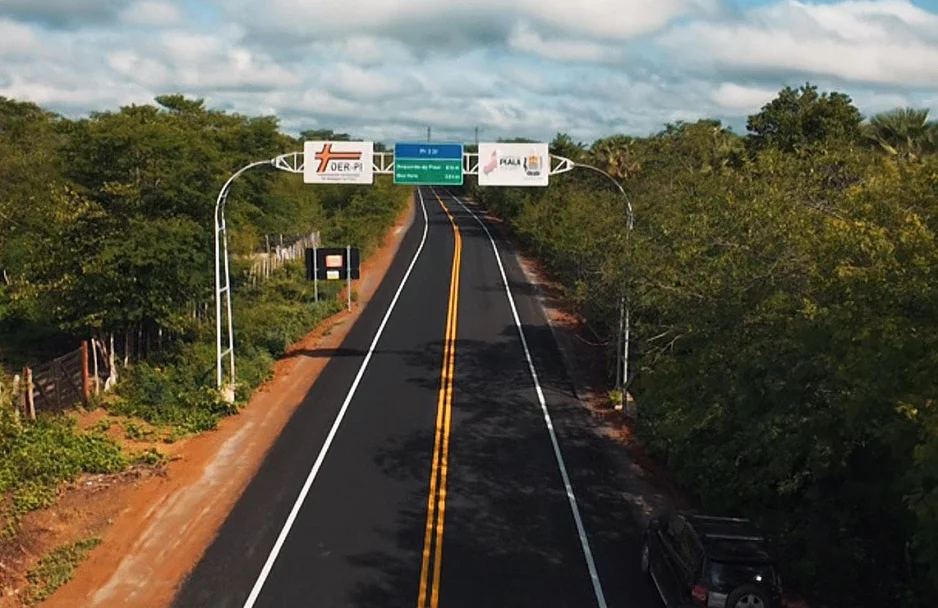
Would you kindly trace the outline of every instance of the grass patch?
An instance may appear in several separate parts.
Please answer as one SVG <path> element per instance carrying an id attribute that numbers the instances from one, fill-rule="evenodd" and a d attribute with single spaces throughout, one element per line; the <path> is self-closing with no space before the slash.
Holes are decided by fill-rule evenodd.
<path id="1" fill-rule="evenodd" d="M 133 457 L 134 464 L 141 464 L 153 466 L 161 465 L 166 463 L 167 459 L 166 455 L 153 448 L 149 448 L 137 453 Z"/>
<path id="2" fill-rule="evenodd" d="M 12 501 L 11 512 L 16 516 L 54 503 L 57 487 L 60 483 L 74 480 L 81 473 L 99 474 L 119 472 L 127 465 L 127 459 L 120 446 L 100 432 L 83 432 L 78 429 L 75 421 L 67 417 L 42 415 L 34 423 L 24 424 L 17 413 L 10 406 L 0 406 L 0 495 L 11 495 Z"/>
<path id="3" fill-rule="evenodd" d="M 126 421 L 124 424 L 125 438 L 129 440 L 138 441 L 149 441 L 153 439 L 155 435 L 155 431 L 144 428 L 132 421 Z"/>
<path id="4" fill-rule="evenodd" d="M 58 547 L 41 559 L 38 565 L 27 573 L 29 584 L 24 595 L 24 600 L 27 605 L 35 605 L 51 596 L 55 591 L 74 577 L 75 568 L 85 559 L 89 552 L 101 542 L 100 538 L 95 537 L 81 540 Z"/>
<path id="5" fill-rule="evenodd" d="M 107 433 L 113 425 L 113 421 L 107 418 L 103 418 L 89 428 L 89 431 L 97 433 Z"/>

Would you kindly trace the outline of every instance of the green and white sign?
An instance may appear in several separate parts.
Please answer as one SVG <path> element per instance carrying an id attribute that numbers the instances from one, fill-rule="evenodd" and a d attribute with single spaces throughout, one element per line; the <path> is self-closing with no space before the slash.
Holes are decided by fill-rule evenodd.
<path id="1" fill-rule="evenodd" d="M 463 182 L 463 144 L 401 143 L 396 143 L 394 151 L 394 184 L 423 185 L 462 186 Z"/>

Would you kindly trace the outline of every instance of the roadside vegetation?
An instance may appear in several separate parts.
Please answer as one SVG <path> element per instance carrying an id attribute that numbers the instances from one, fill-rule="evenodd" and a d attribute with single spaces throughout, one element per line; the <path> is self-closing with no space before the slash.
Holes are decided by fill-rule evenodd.
<path id="1" fill-rule="evenodd" d="M 275 361 L 291 344 L 342 307 L 337 284 L 321 284 L 318 302 L 300 259 L 272 273 L 266 281 L 250 276 L 250 255 L 265 249 L 268 235 L 292 238 L 319 231 L 324 245 L 359 246 L 367 257 L 406 206 L 411 192 L 380 176 L 375 186 L 307 186 L 299 176 L 264 168 L 244 175 L 231 190 L 228 205 L 239 379 L 236 405 L 221 403 L 215 391 L 212 217 L 217 193 L 230 174 L 249 162 L 301 149 L 301 141 L 281 133 L 276 117 L 246 117 L 210 109 L 201 101 L 167 94 L 151 105 L 131 106 L 72 120 L 27 103 L 0 97 L 0 522 L 9 540 L 22 513 L 52 504 L 60 486 L 84 473 L 114 473 L 133 463 L 161 464 L 162 454 L 151 448 L 137 452 L 121 446 L 125 441 L 174 441 L 186 435 L 215 428 L 221 418 L 235 412 L 270 375 Z M 93 402 L 110 414 L 92 427 L 83 429 L 74 416 L 41 412 L 35 422 L 26 420 L 11 399 L 11 376 L 23 367 L 51 359 L 93 336 L 113 352 L 119 382 Z"/>
<path id="2" fill-rule="evenodd" d="M 848 96 L 807 86 L 785 90 L 748 120 L 748 134 L 740 137 L 715 120 L 673 124 L 651 137 L 610 136 L 585 146 L 560 133 L 551 144 L 551 152 L 600 167 L 624 185 L 635 208 L 635 231 L 628 237 L 624 202 L 607 180 L 582 169 L 553 178 L 550 188 L 470 188 L 550 270 L 599 339 L 609 345 L 611 378 L 621 300 L 628 295 L 633 313 L 637 373 L 628 389 L 637 399 L 637 430 L 643 440 L 707 512 L 752 516 L 774 534 L 785 563 L 785 582 L 832 606 L 932 606 L 938 591 L 938 126 L 923 111 L 904 108 L 865 119 Z"/>
<path id="3" fill-rule="evenodd" d="M 37 567 L 28 572 L 27 579 L 30 584 L 25 593 L 24 603 L 30 606 L 38 604 L 47 599 L 60 587 L 71 580 L 78 565 L 82 562 L 89 552 L 101 542 L 101 538 L 93 537 L 64 545 L 57 548 L 41 559 Z"/>

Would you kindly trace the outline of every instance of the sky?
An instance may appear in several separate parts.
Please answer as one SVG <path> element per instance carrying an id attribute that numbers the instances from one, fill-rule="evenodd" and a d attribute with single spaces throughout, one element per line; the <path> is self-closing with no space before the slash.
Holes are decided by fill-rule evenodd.
<path id="1" fill-rule="evenodd" d="M 425 140 L 428 125 L 433 140 L 473 141 L 478 127 L 481 142 L 509 136 L 547 140 L 562 131 L 585 143 L 615 133 L 649 135 L 670 122 L 717 118 L 743 133 L 746 119 L 787 85 L 796 87 L 810 81 L 822 90 L 848 93 L 866 116 L 899 106 L 929 108 L 938 119 L 938 0 L 68 0 L 0 0 L 0 96 L 29 101 L 71 117 L 132 104 L 151 103 L 156 95 L 177 92 L 204 99 L 210 107 L 251 115 L 278 115 L 282 130 L 295 135 L 306 129 L 330 129 L 377 141 Z"/>

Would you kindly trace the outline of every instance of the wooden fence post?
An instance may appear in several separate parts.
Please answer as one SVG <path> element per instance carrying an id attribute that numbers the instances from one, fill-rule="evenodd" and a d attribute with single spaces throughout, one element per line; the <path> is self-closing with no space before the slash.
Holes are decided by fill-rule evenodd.
<path id="1" fill-rule="evenodd" d="M 87 406 L 89 402 L 90 394 L 89 354 L 88 344 L 88 340 L 83 340 L 81 349 L 82 361 L 82 392 L 84 405 Z"/>
<path id="2" fill-rule="evenodd" d="M 96 395 L 100 395 L 100 385 L 99 362 L 98 358 L 99 352 L 99 346 L 97 338 L 92 338 L 91 342 L 92 350 L 95 393 Z"/>
<path id="3" fill-rule="evenodd" d="M 51 370 L 55 388 L 56 404 L 56 409 L 61 410 L 62 406 L 62 395 L 63 375 L 60 359 L 53 359 Z"/>
<path id="4" fill-rule="evenodd" d="M 21 415 L 25 414 L 26 408 L 25 394 L 22 388 L 22 382 L 23 376 L 16 374 L 13 379 L 13 405 L 17 412 Z"/>
<path id="5" fill-rule="evenodd" d="M 34 389 L 32 369 L 27 367 L 24 370 L 26 381 L 25 391 L 26 397 L 27 414 L 30 420 L 36 420 L 36 415 L 34 397 L 33 391 Z"/>

